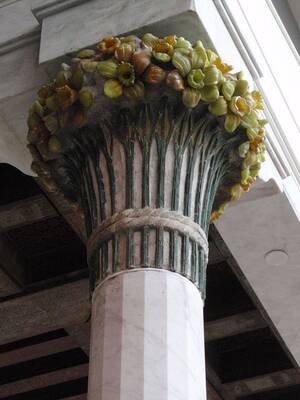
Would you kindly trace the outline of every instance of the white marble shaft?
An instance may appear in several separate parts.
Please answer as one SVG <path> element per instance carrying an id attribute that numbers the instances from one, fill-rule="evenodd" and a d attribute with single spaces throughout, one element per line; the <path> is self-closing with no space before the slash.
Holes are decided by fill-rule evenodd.
<path id="1" fill-rule="evenodd" d="M 156 269 L 137 269 L 119 273 L 110 277 L 97 286 L 93 295 L 91 344 L 88 400 L 206 400 L 205 359 L 204 352 L 203 301 L 197 288 L 188 280 L 177 273 Z"/>

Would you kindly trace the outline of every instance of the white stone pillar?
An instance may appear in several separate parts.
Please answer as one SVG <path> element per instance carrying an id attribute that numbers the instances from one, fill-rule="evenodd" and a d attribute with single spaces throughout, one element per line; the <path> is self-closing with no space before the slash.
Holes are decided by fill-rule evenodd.
<path id="1" fill-rule="evenodd" d="M 193 283 L 179 274 L 165 270 L 152 268 L 140 268 L 124 271 L 110 276 L 97 286 L 93 294 L 89 386 L 88 400 L 206 400 L 206 395 L 203 316 L 203 301 L 199 291 Z"/>

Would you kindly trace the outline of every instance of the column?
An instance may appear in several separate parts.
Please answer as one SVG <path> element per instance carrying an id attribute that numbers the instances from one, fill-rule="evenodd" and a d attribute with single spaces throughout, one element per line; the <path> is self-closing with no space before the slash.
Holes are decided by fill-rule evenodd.
<path id="1" fill-rule="evenodd" d="M 105 38 L 93 49 L 81 50 L 70 65 L 63 64 L 54 82 L 41 88 L 39 92 L 40 100 L 35 103 L 29 114 L 29 146 L 34 159 L 33 166 L 45 187 L 61 193 L 80 208 L 84 216 L 92 307 L 92 325 L 88 400 L 156 400 L 174 399 L 206 400 L 203 312 L 208 254 L 208 232 L 211 216 L 218 216 L 230 200 L 236 199 L 255 181 L 263 151 L 263 123 L 259 123 L 255 106 L 262 107 L 258 92 L 248 93 L 248 84 L 240 74 L 229 74 L 231 68 L 198 41 L 194 46 L 182 37 L 168 36 L 162 40 L 148 33 L 142 40 L 134 36 Z"/>

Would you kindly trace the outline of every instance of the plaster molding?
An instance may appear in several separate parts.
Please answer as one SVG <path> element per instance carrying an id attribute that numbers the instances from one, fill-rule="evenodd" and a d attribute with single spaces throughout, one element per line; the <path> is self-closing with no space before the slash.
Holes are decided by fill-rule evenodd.
<path id="1" fill-rule="evenodd" d="M 40 42 L 43 19 L 60 13 L 66 10 L 91 0 L 20 0 L 18 1 L 8 1 L 0 2 L 1 14 L 0 19 L 2 30 L 0 27 L 0 56 L 35 42 Z"/>
<path id="2" fill-rule="evenodd" d="M 91 0 L 34 0 L 31 10 L 33 14 L 41 25 L 43 20 L 48 17 L 57 14 L 73 7 L 89 2 Z"/>
<path id="3" fill-rule="evenodd" d="M 153 0 L 150 8 L 147 0 L 142 0 L 135 2 L 124 0 L 113 2 L 106 0 L 90 0 L 87 6 L 83 4 L 60 13 L 54 17 L 50 16 L 43 20 L 40 55 L 40 63 L 50 63 L 68 54 L 76 52 L 82 48 L 91 46 L 97 43 L 101 37 L 112 35 L 116 36 L 131 32 L 138 34 L 150 31 L 159 36 L 163 36 L 175 31 L 179 36 L 183 36 L 192 41 L 199 37 L 210 47 L 211 43 L 199 16 L 196 12 L 195 5 L 193 0 Z M 59 40 L 63 34 L 64 41 Z"/>

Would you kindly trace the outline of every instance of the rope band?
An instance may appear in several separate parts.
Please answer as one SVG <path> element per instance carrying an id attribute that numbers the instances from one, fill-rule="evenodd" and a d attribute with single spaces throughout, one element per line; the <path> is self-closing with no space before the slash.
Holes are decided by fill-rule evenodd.
<path id="1" fill-rule="evenodd" d="M 180 234 L 189 237 L 189 239 L 197 243 L 203 250 L 206 258 L 208 255 L 208 244 L 206 236 L 204 232 L 199 225 L 192 220 L 192 218 L 185 216 L 176 211 L 172 211 L 162 208 L 153 209 L 148 207 L 141 209 L 127 209 L 119 213 L 117 213 L 103 221 L 92 233 L 87 242 L 87 251 L 88 259 L 101 244 L 111 239 L 115 235 L 130 229 L 134 231 L 138 230 L 144 227 L 159 228 L 163 228 L 170 231 L 176 231 Z"/>

